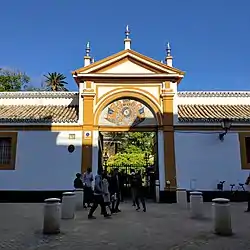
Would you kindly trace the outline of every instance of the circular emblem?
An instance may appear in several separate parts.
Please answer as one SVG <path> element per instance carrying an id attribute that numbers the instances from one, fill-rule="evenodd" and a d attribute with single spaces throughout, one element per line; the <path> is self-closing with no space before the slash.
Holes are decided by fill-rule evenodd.
<path id="1" fill-rule="evenodd" d="M 87 136 L 85 137 L 89 137 L 90 135 L 90 133 L 88 131 L 85 135 Z"/>
<path id="2" fill-rule="evenodd" d="M 131 114 L 131 109 L 127 108 L 129 107 L 124 107 L 126 108 L 123 108 L 122 113 L 125 117 L 129 117 Z"/>

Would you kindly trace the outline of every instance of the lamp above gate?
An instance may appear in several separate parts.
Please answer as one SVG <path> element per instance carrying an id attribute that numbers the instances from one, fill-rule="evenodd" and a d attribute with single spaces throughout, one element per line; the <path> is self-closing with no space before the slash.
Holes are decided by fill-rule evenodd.
<path id="1" fill-rule="evenodd" d="M 231 128 L 232 122 L 229 118 L 225 118 L 221 120 L 221 126 L 224 131 L 224 132 L 219 134 L 219 139 L 220 141 L 224 141 L 224 137 L 227 133 L 230 128 Z"/>

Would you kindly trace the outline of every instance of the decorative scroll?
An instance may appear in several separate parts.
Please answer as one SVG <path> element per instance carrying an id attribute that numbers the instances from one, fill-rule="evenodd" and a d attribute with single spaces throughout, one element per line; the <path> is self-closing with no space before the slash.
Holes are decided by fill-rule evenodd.
<path id="1" fill-rule="evenodd" d="M 129 99 L 121 99 L 123 100 L 118 100 L 112 103 L 105 109 L 106 113 L 104 117 L 106 120 L 118 126 L 135 126 L 139 124 L 145 120 L 145 111 L 146 107 L 141 103 L 137 101 Z"/>

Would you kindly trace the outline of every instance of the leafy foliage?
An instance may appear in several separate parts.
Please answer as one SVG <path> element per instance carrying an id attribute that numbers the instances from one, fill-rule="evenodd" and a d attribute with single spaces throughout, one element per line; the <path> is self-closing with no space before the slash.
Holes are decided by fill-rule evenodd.
<path id="1" fill-rule="evenodd" d="M 145 154 L 153 155 L 152 154 L 154 143 L 154 133 L 144 132 L 138 132 L 116 133 L 107 133 L 106 136 L 113 139 L 110 141 L 119 142 L 119 153 L 109 157 L 106 165 L 111 166 L 121 167 L 125 165 L 131 165 L 139 167 L 145 167 L 147 163 L 145 158 Z M 153 164 L 153 158 L 149 159 L 149 164 Z"/>
<path id="2" fill-rule="evenodd" d="M 28 87 L 30 85 L 28 85 L 30 81 L 30 77 L 28 76 L 23 72 L 11 70 L 0 68 L 0 92 L 9 91 L 20 91 Z"/>
<path id="3" fill-rule="evenodd" d="M 49 73 L 46 75 L 43 76 L 47 79 L 45 81 L 46 85 L 46 89 L 50 91 L 68 91 L 68 89 L 64 86 L 67 84 L 69 84 L 65 81 L 66 77 L 63 74 L 55 72 L 51 73 Z"/>

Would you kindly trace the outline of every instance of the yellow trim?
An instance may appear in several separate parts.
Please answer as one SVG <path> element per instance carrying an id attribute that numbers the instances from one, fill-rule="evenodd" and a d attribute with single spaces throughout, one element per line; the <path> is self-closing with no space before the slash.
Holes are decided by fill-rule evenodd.
<path id="1" fill-rule="evenodd" d="M 124 97 L 129 98 L 134 98 L 138 100 L 140 100 L 147 104 L 152 110 L 152 111 L 154 114 L 157 121 L 157 123 L 160 127 L 162 124 L 162 116 L 161 111 L 157 105 L 144 94 L 146 93 L 140 92 L 141 93 L 134 92 L 131 90 L 126 90 L 115 93 L 107 98 L 103 98 L 102 101 L 99 102 L 94 115 L 94 125 L 98 125 L 100 115 L 104 108 L 109 104 L 118 99 L 120 99 Z"/>
<path id="2" fill-rule="evenodd" d="M 78 73 L 83 73 L 90 69 L 95 67 L 98 66 L 102 67 L 101 65 L 108 62 L 108 61 L 113 60 L 118 57 L 117 61 L 119 61 L 121 60 L 120 56 L 124 55 L 125 57 L 129 57 L 129 55 L 133 55 L 138 57 L 143 60 L 147 61 L 158 66 L 167 71 L 171 71 L 181 75 L 182 75 L 186 74 L 184 72 L 180 70 L 166 65 L 151 58 L 141 54 L 135 51 L 131 50 L 124 50 L 112 55 L 107 57 L 94 63 L 84 67 L 72 71 L 72 75 L 74 75 Z M 116 62 L 112 62 L 111 65 L 112 65 Z M 152 66 L 150 66 L 150 68 L 155 68 Z M 97 69 L 93 70 L 95 71 L 99 70 Z M 92 73 L 91 71 L 87 73 Z M 128 54 L 128 55 L 125 54 L 129 53 Z M 107 64 L 106 67 L 108 66 Z"/>
<path id="3" fill-rule="evenodd" d="M 0 164 L 0 170 L 15 170 L 16 155 L 17 143 L 17 132 L 0 132 L 0 138 L 7 138 L 5 137 L 11 138 L 11 163 L 9 164 Z"/>
<path id="4" fill-rule="evenodd" d="M 249 170 L 250 168 L 250 163 L 247 162 L 247 157 L 246 148 L 245 139 L 246 137 L 250 137 L 250 132 L 240 132 L 239 134 L 238 132 L 239 140 L 240 147 L 241 161 L 241 168 L 244 169 Z"/>
<path id="5" fill-rule="evenodd" d="M 177 131 L 218 131 L 218 132 L 223 130 L 221 126 L 219 125 L 212 125 L 214 124 L 208 125 L 198 125 L 192 124 L 190 125 L 174 125 L 174 130 Z M 250 127 L 249 124 L 247 124 L 242 126 L 238 125 L 233 125 L 230 129 L 228 133 L 232 132 L 230 131 L 237 132 L 242 131 L 242 132 L 246 131 L 250 131 Z"/>
<path id="6" fill-rule="evenodd" d="M 133 85 L 129 86 L 129 85 L 117 87 L 113 86 L 112 87 L 114 87 L 113 89 L 105 93 L 99 97 L 98 98 L 99 91 L 98 93 L 98 88 L 100 85 L 97 88 L 97 94 L 96 103 L 103 101 L 101 100 L 108 98 L 106 97 L 112 94 L 112 93 L 124 91 L 133 91 L 142 92 L 146 95 L 148 95 L 153 99 L 159 104 L 160 104 L 160 99 L 158 99 L 152 94 L 148 91 L 144 89 L 140 88 L 140 86 Z M 158 87 L 158 94 L 160 91 L 160 86 L 154 85 L 145 85 L 148 87 Z M 111 87 L 110 85 L 104 85 L 101 87 Z"/>
<path id="7" fill-rule="evenodd" d="M 173 98 L 174 98 L 173 94 L 167 94 L 169 95 L 164 95 L 162 96 L 163 104 L 163 122 L 164 148 L 164 152 L 165 172 L 165 181 L 169 180 L 171 183 L 171 187 L 175 188 L 176 186 L 176 175 L 175 154 L 174 135 L 173 122 L 174 124 L 173 109 Z M 168 129 L 172 127 L 172 131 Z"/>
<path id="8" fill-rule="evenodd" d="M 81 169 L 82 173 L 86 172 L 87 168 L 92 167 L 92 136 L 93 132 L 94 104 L 94 96 L 92 95 L 84 95 L 83 98 L 83 119 L 84 129 L 82 137 L 82 152 Z M 85 138 L 85 131 L 89 131 L 91 134 L 89 137 Z"/>
<path id="9" fill-rule="evenodd" d="M 21 125 L 8 125 L 10 126 L 4 125 L 0 125 L 0 131 L 50 131 L 54 132 L 61 131 L 80 131 L 84 128 L 83 127 L 82 125 L 51 125 L 32 125 L 26 124 L 26 125 L 19 126 Z"/>

